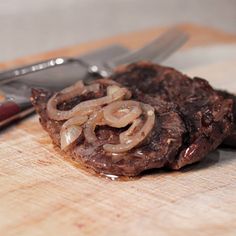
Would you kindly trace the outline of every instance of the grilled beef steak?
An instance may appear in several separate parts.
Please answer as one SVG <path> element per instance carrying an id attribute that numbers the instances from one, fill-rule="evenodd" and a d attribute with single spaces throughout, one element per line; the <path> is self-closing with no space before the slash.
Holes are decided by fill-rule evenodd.
<path id="1" fill-rule="evenodd" d="M 226 99 L 232 99 L 233 101 L 233 116 L 234 124 L 234 128 L 230 135 L 223 141 L 222 146 L 228 146 L 226 147 L 236 148 L 236 96 L 225 91 L 222 91 L 218 90 L 218 93 Z"/>
<path id="2" fill-rule="evenodd" d="M 151 105 L 155 111 L 155 122 L 152 130 L 145 139 L 136 146 L 127 151 L 120 153 L 114 153 L 104 150 L 104 144 L 115 144 L 119 142 L 120 134 L 130 127 L 115 128 L 108 125 L 97 125 L 96 132 L 97 139 L 96 144 L 88 142 L 82 133 L 78 140 L 65 151 L 75 162 L 80 162 L 99 173 L 119 175 L 135 176 L 145 170 L 154 168 L 167 167 L 173 169 L 178 169 L 184 166 L 198 161 L 205 157 L 209 152 L 213 150 L 229 135 L 232 130 L 233 125 L 232 110 L 232 99 L 225 99 L 216 92 L 205 80 L 198 78 L 191 79 L 173 69 L 149 63 L 141 62 L 121 68 L 110 78 L 115 81 L 128 88 L 132 94 L 131 100 Z M 50 94 L 42 90 L 34 90 L 32 94 L 32 100 L 37 112 L 40 116 L 40 121 L 45 130 L 49 133 L 55 145 L 60 146 L 60 132 L 65 121 L 57 121 L 49 118 L 47 104 Z M 59 110 L 69 110 L 82 101 L 99 98 L 104 96 L 104 88 L 97 92 L 90 92 L 61 103 L 58 107 Z"/>
<path id="3" fill-rule="evenodd" d="M 177 107 L 177 109 L 181 115 L 188 133 L 184 143 L 183 142 L 182 150 L 171 167 L 177 169 L 187 164 L 195 162 L 201 159 L 211 150 L 215 149 L 230 134 L 232 134 L 233 120 L 232 107 L 233 97 L 228 95 L 228 96 L 213 89 L 206 80 L 196 77 L 192 79 L 174 69 L 146 62 L 139 62 L 141 63 L 132 64 L 124 68 L 119 69 L 112 77 L 112 79 L 128 87 L 132 90 L 138 90 L 142 93 L 150 95 L 152 97 L 159 97 L 165 101 L 174 103 Z M 231 141 L 234 136 L 227 141 Z"/>
<path id="4" fill-rule="evenodd" d="M 177 71 L 172 68 L 165 67 L 141 62 L 143 63 L 134 64 L 129 66 L 129 69 L 125 68 L 120 70 L 117 74 L 113 76 L 113 80 L 114 79 L 129 87 L 137 88 L 143 92 L 152 96 L 158 95 L 159 96 L 166 101 L 170 101 L 174 103 L 179 105 L 180 110 L 182 110 L 184 115 L 186 113 L 186 120 L 189 120 L 192 112 L 191 109 L 196 109 L 192 107 L 193 104 L 201 107 L 203 105 L 200 103 L 209 102 L 214 103 L 214 99 L 210 98 L 217 92 L 217 96 L 223 97 L 224 99 L 233 101 L 233 112 L 234 128 L 227 137 L 223 140 L 222 145 L 231 147 L 236 148 L 236 96 L 225 91 L 217 90 L 217 91 L 210 88 L 209 93 L 207 92 L 208 82 L 200 78 L 193 78 L 193 80 Z M 149 81 L 143 78 L 149 77 Z M 132 77 L 128 76 L 131 71 Z M 199 101 L 196 101 L 197 97 L 199 97 Z M 200 83 L 202 85 L 200 88 Z M 195 102 L 192 100 L 195 99 Z"/>

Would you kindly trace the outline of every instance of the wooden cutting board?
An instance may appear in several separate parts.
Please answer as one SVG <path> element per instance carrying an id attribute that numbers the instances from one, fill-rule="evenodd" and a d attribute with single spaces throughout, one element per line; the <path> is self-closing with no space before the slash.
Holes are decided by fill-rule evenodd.
<path id="1" fill-rule="evenodd" d="M 49 138 L 38 123 L 38 117 L 35 115 L 3 131 L 0 136 L 0 235 L 41 235 L 131 235 L 169 235 L 173 236 L 192 235 L 236 235 L 236 153 L 229 150 L 217 151 L 211 154 L 201 163 L 190 166 L 179 171 L 168 172 L 162 171 L 154 171 L 153 173 L 131 181 L 114 181 L 92 175 L 66 161 L 54 150 Z M 155 37 L 165 29 L 163 28 L 128 34 L 64 49 L 40 55 L 25 58 L 1 64 L 1 68 L 5 68 L 48 58 L 53 56 L 76 55 L 103 46 L 114 43 L 121 43 L 131 48 L 136 48 Z M 236 36 L 227 34 L 210 29 L 191 25 L 180 26 L 190 33 L 192 37 L 185 48 L 216 43 L 236 43 Z"/>

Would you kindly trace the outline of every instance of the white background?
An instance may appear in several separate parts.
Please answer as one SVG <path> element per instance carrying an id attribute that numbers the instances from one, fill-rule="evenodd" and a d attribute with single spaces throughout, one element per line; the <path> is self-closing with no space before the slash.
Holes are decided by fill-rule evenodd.
<path id="1" fill-rule="evenodd" d="M 18 57 L 54 49 L 83 42 L 101 38 L 121 33 L 129 32 L 157 26 L 168 25 L 181 22 L 192 22 L 211 26 L 231 32 L 236 32 L 236 0 L 63 0 L 0 0 L 0 61 L 10 60 Z"/>

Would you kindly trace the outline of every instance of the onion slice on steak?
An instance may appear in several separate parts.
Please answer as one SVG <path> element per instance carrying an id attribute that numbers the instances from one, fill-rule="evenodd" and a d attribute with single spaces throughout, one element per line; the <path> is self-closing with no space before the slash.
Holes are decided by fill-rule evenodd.
<path id="1" fill-rule="evenodd" d="M 139 102 L 131 100 L 128 100 L 124 101 L 118 101 L 111 103 L 105 107 L 104 108 L 104 119 L 107 125 L 118 128 L 124 127 L 131 123 L 142 114 L 142 110 Z"/>
<path id="2" fill-rule="evenodd" d="M 128 100 L 132 95 L 128 89 L 120 86 L 118 83 L 108 79 L 102 79 L 85 86 L 81 80 L 74 85 L 63 90 L 50 98 L 47 105 L 47 110 L 49 118 L 55 120 L 65 120 L 60 132 L 61 140 L 61 149 L 65 150 L 67 148 L 79 138 L 83 132 L 85 140 L 92 145 L 98 145 L 98 140 L 95 133 L 96 126 L 101 125 L 107 125 L 116 128 L 125 128 L 128 124 L 130 127 L 119 135 L 119 144 L 104 144 L 103 147 L 105 151 L 113 153 L 119 153 L 126 152 L 138 145 L 147 137 L 154 125 L 155 121 L 155 115 L 154 108 L 147 104 L 132 100 Z M 60 110 L 56 107 L 62 103 L 73 98 L 74 97 L 83 95 L 90 92 L 99 93 L 101 88 L 101 85 L 106 86 L 106 96 L 101 97 L 81 102 L 71 109 L 69 110 Z"/>
<path id="3" fill-rule="evenodd" d="M 96 79 L 96 80 L 91 82 L 91 84 L 97 83 L 105 85 L 115 85 L 119 86 L 121 85 L 117 82 L 113 80 L 109 79 L 101 78 L 103 79 Z"/>
<path id="4" fill-rule="evenodd" d="M 130 130 L 124 131 L 126 132 L 125 134 L 121 133 L 120 138 L 122 142 L 119 144 L 105 144 L 103 147 L 105 151 L 115 153 L 125 152 L 128 151 L 133 148 L 139 144 L 147 137 L 154 125 L 155 121 L 155 115 L 154 108 L 151 106 L 147 104 L 142 104 L 142 108 L 146 119 L 143 124 L 141 128 L 136 132 L 135 133 L 135 128 L 139 125 L 136 124 L 140 122 L 136 121 L 138 122 L 134 125 L 136 127 L 134 128 L 131 124 Z M 134 132 L 131 132 L 131 130 L 134 131 Z M 129 134 L 132 133 L 131 135 Z"/>
<path id="5" fill-rule="evenodd" d="M 99 111 L 95 111 L 90 117 L 84 126 L 84 133 L 85 139 L 86 139 L 88 143 L 94 143 L 98 140 L 97 139 L 95 132 L 95 129 L 97 125 L 104 125 L 103 112 L 102 110 L 97 110 Z"/>
<path id="6" fill-rule="evenodd" d="M 125 143 L 129 142 L 130 138 L 131 135 L 136 132 L 136 129 L 138 129 L 142 123 L 142 119 L 140 118 L 136 119 L 135 119 L 132 124 L 129 128 L 129 129 L 123 132 L 119 135 L 119 139 L 121 144 L 125 144 Z"/>
<path id="7" fill-rule="evenodd" d="M 74 85 L 63 90 L 61 92 L 57 93 L 50 98 L 47 104 L 47 112 L 50 119 L 57 120 L 66 120 L 76 115 L 88 115 L 94 112 L 95 108 L 98 106 L 102 106 L 111 103 L 111 102 L 125 98 L 129 98 L 131 95 L 128 89 L 120 87 L 116 85 L 111 85 L 107 87 L 107 91 L 108 95 L 100 98 L 93 99 L 86 101 L 80 103 L 70 110 L 66 111 L 62 111 L 57 109 L 57 105 L 76 96 L 78 96 L 90 91 L 97 92 L 99 84 L 92 84 L 88 86 L 84 86 L 83 82 L 80 81 Z"/>
<path id="8" fill-rule="evenodd" d="M 61 142 L 60 140 L 61 144 L 61 149 L 64 150 L 71 144 L 75 142 L 80 136 L 82 133 L 82 127 L 74 125 L 71 126 L 66 129 L 62 131 L 61 132 Z"/>
<path id="9" fill-rule="evenodd" d="M 88 119 L 88 116 L 75 116 L 66 121 L 62 126 L 60 133 L 61 141 L 60 140 L 62 150 L 66 149 L 67 147 L 77 139 L 79 138 L 79 137 L 82 133 L 82 128 L 79 126 L 85 123 Z"/>

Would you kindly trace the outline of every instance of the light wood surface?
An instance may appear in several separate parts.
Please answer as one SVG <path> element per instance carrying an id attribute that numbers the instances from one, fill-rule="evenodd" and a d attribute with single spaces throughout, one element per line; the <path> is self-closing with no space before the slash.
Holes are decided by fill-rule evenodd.
<path id="1" fill-rule="evenodd" d="M 39 125 L 37 116 L 33 116 L 3 131 L 0 136 L 0 235 L 66 235 L 70 236 L 85 235 L 168 235 L 172 236 L 193 235 L 236 235 L 236 159 L 234 153 L 228 150 L 213 152 L 204 162 L 174 172 L 158 171 L 131 181 L 114 181 L 92 175 L 66 161 L 54 150 L 49 138 Z M 60 55 L 76 55 L 101 46 L 114 43 L 121 43 L 131 48 L 140 46 L 157 35 L 165 29 L 163 28 L 134 33 L 56 51 L 1 64 L 1 68 L 6 68 L 47 58 Z M 184 25 L 183 28 L 190 33 L 192 37 L 186 48 L 198 45 L 206 45 L 216 43 L 236 43 L 236 36 L 225 34 L 214 30 L 196 26 Z"/>

